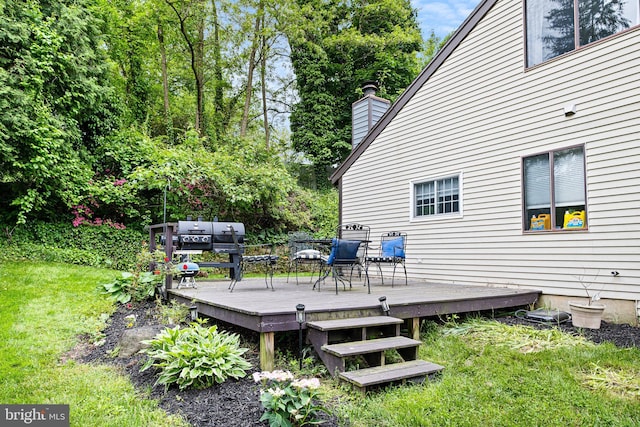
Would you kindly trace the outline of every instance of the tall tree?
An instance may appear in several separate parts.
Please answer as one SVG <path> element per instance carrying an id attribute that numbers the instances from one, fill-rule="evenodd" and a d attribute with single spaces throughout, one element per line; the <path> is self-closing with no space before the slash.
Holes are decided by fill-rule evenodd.
<path id="1" fill-rule="evenodd" d="M 196 96 L 195 128 L 201 136 L 205 136 L 204 107 L 204 18 L 203 0 L 197 0 L 177 1 L 165 0 L 168 6 L 174 11 L 179 22 L 180 31 L 189 53 L 191 70 L 193 74 Z"/>
<path id="2" fill-rule="evenodd" d="M 91 166 L 92 158 L 103 136 L 119 126 L 119 107 L 108 74 L 109 62 L 104 53 L 100 21 L 82 0 L 29 2 L 10 0 L 4 2 L 0 16 L 0 164 L 0 190 L 3 194 L 0 209 L 6 220 L 24 222 L 29 217 L 58 215 L 61 208 L 68 208 L 77 202 L 92 176 Z"/>
<path id="3" fill-rule="evenodd" d="M 291 117 L 292 142 L 295 149 L 306 154 L 314 162 L 319 185 L 323 187 L 328 186 L 327 176 L 330 167 L 342 161 L 351 149 L 351 105 L 361 94 L 360 90 L 364 82 L 373 80 L 378 83 L 380 95 L 393 100 L 406 88 L 419 72 L 420 64 L 418 55 L 421 49 L 422 40 L 415 13 L 408 0 L 358 0 L 354 1 L 332 0 L 297 0 L 292 9 L 291 27 L 287 33 L 291 51 L 292 63 L 295 71 L 299 100 L 293 107 Z"/>

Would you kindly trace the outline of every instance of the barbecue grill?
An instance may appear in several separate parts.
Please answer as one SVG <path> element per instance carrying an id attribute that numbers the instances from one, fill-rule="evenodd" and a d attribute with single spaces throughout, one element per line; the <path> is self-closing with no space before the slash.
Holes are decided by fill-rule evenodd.
<path id="1" fill-rule="evenodd" d="M 240 265 L 244 248 L 245 228 L 243 223 L 231 222 L 203 221 L 201 217 L 194 221 L 189 217 L 184 221 L 178 221 L 176 235 L 171 238 L 178 254 L 182 253 L 182 261 L 188 261 L 188 254 L 192 251 L 208 251 L 218 254 L 228 254 L 229 262 L 200 262 L 196 265 L 200 267 L 229 268 L 231 279 L 236 280 L 241 280 L 241 270 Z"/>
<path id="2" fill-rule="evenodd" d="M 244 224 L 235 222 L 206 222 L 199 218 L 198 221 L 193 221 L 188 218 L 186 221 L 178 221 L 177 233 L 177 245 L 179 250 L 198 250 L 211 251 L 217 253 L 227 253 L 238 250 L 236 244 L 244 244 L 245 230 Z M 231 227 L 234 229 L 237 240 L 238 241 L 234 243 Z"/>
<path id="3" fill-rule="evenodd" d="M 183 287 L 188 288 L 197 288 L 195 277 L 198 273 L 200 269 L 198 264 L 193 262 L 181 262 L 178 267 L 180 277 L 180 281 L 178 285 L 178 289 Z"/>

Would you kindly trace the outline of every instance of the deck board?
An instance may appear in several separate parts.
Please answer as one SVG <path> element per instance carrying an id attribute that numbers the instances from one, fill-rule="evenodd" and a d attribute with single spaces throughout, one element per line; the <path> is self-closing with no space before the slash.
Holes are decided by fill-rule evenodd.
<path id="1" fill-rule="evenodd" d="M 406 319 L 514 307 L 535 303 L 540 295 L 540 291 L 505 288 L 413 282 L 399 286 L 382 285 L 372 279 L 370 295 L 363 283 L 355 282 L 352 289 L 343 290 L 341 286 L 338 295 L 328 282 L 318 291 L 312 289 L 313 285 L 301 278 L 299 286 L 293 280 L 287 283 L 285 278 L 275 277 L 273 281 L 274 291 L 266 287 L 264 279 L 244 279 L 238 283 L 233 292 L 228 291 L 229 280 L 210 281 L 198 279 L 196 288 L 170 289 L 169 296 L 187 304 L 195 303 L 202 314 L 259 332 L 298 330 L 299 326 L 295 319 L 296 304 L 304 304 L 307 322 L 369 316 L 378 316 L 382 314 L 378 297 L 385 295 L 389 304 L 391 316 Z"/>

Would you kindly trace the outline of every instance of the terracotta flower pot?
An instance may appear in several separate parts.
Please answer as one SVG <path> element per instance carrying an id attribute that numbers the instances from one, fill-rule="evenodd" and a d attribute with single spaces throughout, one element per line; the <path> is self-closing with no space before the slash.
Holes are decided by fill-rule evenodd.
<path id="1" fill-rule="evenodd" d="M 569 305 L 572 318 L 572 322 L 573 326 L 581 328 L 596 329 L 600 328 L 602 316 L 605 309 L 604 305 L 595 303 L 589 304 L 578 302 L 571 302 L 570 300 Z"/>

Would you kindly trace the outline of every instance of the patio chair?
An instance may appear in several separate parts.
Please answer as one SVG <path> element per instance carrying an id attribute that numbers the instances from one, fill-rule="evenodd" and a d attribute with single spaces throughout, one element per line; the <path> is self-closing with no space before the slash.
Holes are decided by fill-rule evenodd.
<path id="1" fill-rule="evenodd" d="M 358 257 L 361 247 L 367 243 L 361 240 L 353 240 L 334 238 L 332 242 L 332 247 L 331 252 L 327 259 L 326 263 L 327 269 L 324 274 L 320 277 L 316 283 L 319 291 L 320 281 L 325 278 L 331 273 L 334 277 L 336 293 L 338 295 L 338 281 L 342 282 L 343 287 L 346 291 L 346 281 L 352 287 L 353 270 L 360 267 L 362 264 L 361 258 Z M 349 270 L 347 275 L 346 270 Z"/>
<path id="2" fill-rule="evenodd" d="M 277 263 L 279 256 L 273 253 L 273 244 L 245 245 L 239 245 L 235 231 L 231 225 L 230 228 L 233 241 L 240 255 L 240 270 L 239 279 L 233 278 L 228 288 L 232 293 L 237 282 L 241 280 L 243 274 L 250 265 L 262 265 L 265 269 L 265 283 L 268 290 L 269 286 L 273 289 L 273 279 L 274 267 Z M 247 255 L 244 253 L 252 253 Z"/>
<path id="3" fill-rule="evenodd" d="M 359 278 L 364 270 L 364 261 L 366 257 L 367 250 L 367 246 L 369 242 L 369 227 L 356 223 L 348 224 L 339 225 L 337 229 L 337 237 L 333 239 L 332 244 L 331 252 L 326 262 L 327 270 L 325 271 L 324 278 L 331 272 L 334 278 L 336 289 L 336 294 L 338 291 L 338 281 L 343 282 L 343 288 L 346 289 L 346 282 L 352 287 L 353 270 L 357 269 Z M 365 270 L 366 284 L 370 293 L 369 281 Z M 318 287 L 321 279 L 317 281 Z"/>
<path id="4" fill-rule="evenodd" d="M 287 277 L 287 281 L 288 283 L 291 270 L 295 265 L 296 284 L 298 285 L 298 268 L 300 263 L 307 264 L 311 264 L 311 282 L 313 279 L 314 271 L 314 267 L 318 266 L 319 275 L 322 267 L 322 263 L 326 262 L 327 256 L 322 254 L 315 245 L 313 236 L 308 233 L 298 231 L 288 233 L 289 265 Z"/>
<path id="5" fill-rule="evenodd" d="M 405 285 L 408 284 L 406 269 L 405 265 L 407 234 L 403 232 L 392 231 L 381 235 L 380 244 L 377 256 L 366 256 L 365 269 L 368 272 L 369 265 L 373 264 L 377 265 L 383 286 L 384 280 L 381 268 L 382 264 L 393 265 L 392 288 L 394 285 L 395 273 L 397 265 L 402 265 L 405 276 Z"/>
<path id="6" fill-rule="evenodd" d="M 360 240 L 362 243 L 359 248 L 357 256 L 359 262 L 357 266 L 358 272 L 358 277 L 361 277 L 365 266 L 364 264 L 368 251 L 368 246 L 370 242 L 370 227 L 356 223 L 351 223 L 349 224 L 342 224 L 337 227 L 337 234 L 338 238 L 352 240 Z"/>

